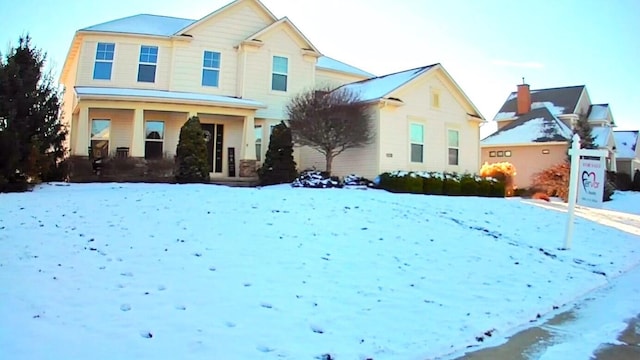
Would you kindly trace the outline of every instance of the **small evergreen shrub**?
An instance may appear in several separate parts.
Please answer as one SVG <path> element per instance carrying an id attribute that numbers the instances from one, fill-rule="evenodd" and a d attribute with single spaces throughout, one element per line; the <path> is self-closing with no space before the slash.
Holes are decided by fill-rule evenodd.
<path id="1" fill-rule="evenodd" d="M 632 185 L 632 190 L 636 191 L 640 191 L 640 170 L 636 169 L 634 173 Z"/>
<path id="2" fill-rule="evenodd" d="M 176 153 L 176 172 L 175 176 L 178 183 L 188 183 L 207 182 L 209 179 L 209 167 L 208 162 L 207 149 L 203 131 L 198 117 L 193 115 L 181 128 Z"/>
<path id="3" fill-rule="evenodd" d="M 632 189 L 632 179 L 630 175 L 628 174 L 619 172 L 615 174 L 615 177 L 614 181 L 616 189 L 623 191 L 627 191 Z"/>
<path id="4" fill-rule="evenodd" d="M 350 174 L 343 179 L 343 185 L 348 186 L 365 186 L 369 187 L 373 186 L 373 182 L 363 177 L 354 174 Z"/>
<path id="5" fill-rule="evenodd" d="M 293 143 L 291 130 L 283 121 L 273 128 L 264 162 L 258 171 L 258 175 L 260 180 L 260 185 L 270 185 L 286 183 L 290 183 L 297 177 L 296 164 L 293 157 Z"/>
<path id="6" fill-rule="evenodd" d="M 449 173 L 445 173 L 443 183 L 443 190 L 444 194 L 449 195 L 461 195 L 461 187 L 460 180 L 456 174 Z"/>
<path id="7" fill-rule="evenodd" d="M 339 180 L 335 177 L 331 177 L 327 176 L 320 171 L 312 170 L 306 170 L 301 173 L 297 178 L 293 180 L 292 187 L 319 188 L 341 188 L 342 185 Z"/>
<path id="8" fill-rule="evenodd" d="M 460 187 L 461 195 L 466 196 L 474 196 L 478 195 L 479 189 L 479 181 L 473 176 L 469 174 L 464 174 L 460 179 Z"/>
<path id="9" fill-rule="evenodd" d="M 615 173 L 613 172 L 607 171 L 606 174 L 605 178 L 605 182 L 603 192 L 603 201 L 610 201 L 611 197 L 614 193 L 616 189 L 615 183 L 614 181 L 615 177 Z"/>
<path id="10" fill-rule="evenodd" d="M 508 196 L 512 196 L 514 190 L 513 179 L 516 174 L 516 169 L 514 165 L 508 162 L 502 162 L 498 163 L 491 163 L 493 164 L 486 163 L 482 166 L 480 172 L 480 176 L 485 177 L 489 177 L 494 178 L 498 180 L 503 183 L 506 191 L 504 195 Z"/>
<path id="11" fill-rule="evenodd" d="M 430 172 L 423 177 L 423 193 L 430 195 L 439 195 L 443 194 L 443 179 L 441 175 L 433 172 Z"/>
<path id="12" fill-rule="evenodd" d="M 490 180 L 486 178 L 480 178 L 480 180 L 478 180 L 478 185 L 476 190 L 478 196 L 487 197 L 491 196 L 492 184 L 493 184 L 492 180 Z"/>
<path id="13" fill-rule="evenodd" d="M 490 183 L 489 197 L 505 197 L 505 191 L 506 191 L 504 182 L 496 179 L 492 180 Z"/>

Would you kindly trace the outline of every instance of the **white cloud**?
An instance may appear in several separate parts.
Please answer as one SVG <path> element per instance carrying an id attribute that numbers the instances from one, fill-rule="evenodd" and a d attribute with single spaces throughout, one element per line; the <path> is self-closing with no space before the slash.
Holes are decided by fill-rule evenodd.
<path id="1" fill-rule="evenodd" d="M 544 67 L 544 64 L 537 62 L 532 61 L 524 62 L 520 62 L 504 60 L 494 60 L 493 59 L 492 64 L 500 66 L 514 67 L 523 68 L 530 68 L 539 69 Z"/>

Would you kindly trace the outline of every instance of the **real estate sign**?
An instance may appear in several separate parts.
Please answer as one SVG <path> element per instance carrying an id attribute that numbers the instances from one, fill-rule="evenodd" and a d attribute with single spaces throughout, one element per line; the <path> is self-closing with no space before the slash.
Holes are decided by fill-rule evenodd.
<path id="1" fill-rule="evenodd" d="M 604 186 L 606 181 L 605 176 L 605 169 L 604 162 L 601 158 L 585 157 L 580 159 L 578 175 L 578 188 L 577 205 L 600 208 L 602 207 Z"/>

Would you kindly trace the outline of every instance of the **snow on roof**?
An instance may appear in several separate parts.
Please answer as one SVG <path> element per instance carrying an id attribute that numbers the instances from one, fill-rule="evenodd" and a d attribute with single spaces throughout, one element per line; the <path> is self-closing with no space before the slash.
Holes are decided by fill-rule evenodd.
<path id="1" fill-rule="evenodd" d="M 541 102 L 532 102 L 531 105 L 531 109 L 536 109 L 544 107 L 546 107 L 552 115 L 559 115 L 564 113 L 565 108 L 561 106 L 556 106 L 553 102 L 547 101 L 543 101 Z"/>
<path id="2" fill-rule="evenodd" d="M 564 141 L 570 139 L 572 132 L 563 122 L 559 120 L 551 113 L 547 107 L 532 110 L 532 111 L 481 141 L 481 145 L 496 145 L 519 144 L 536 143 L 558 141 Z"/>
<path id="3" fill-rule="evenodd" d="M 196 22 L 196 20 L 172 17 L 146 14 L 140 14 L 124 18 L 118 19 L 81 29 L 80 31 L 87 31 L 108 32 L 134 34 L 152 35 L 159 36 L 172 36 L 184 28 Z"/>
<path id="4" fill-rule="evenodd" d="M 317 68 L 324 69 L 351 74 L 355 75 L 362 76 L 369 78 L 375 77 L 375 75 L 355 67 L 334 59 L 326 56 L 323 56 L 318 59 L 316 66 Z"/>
<path id="5" fill-rule="evenodd" d="M 541 89 L 530 90 L 532 105 L 533 110 L 533 104 L 548 102 L 552 104 L 552 112 L 555 115 L 567 114 L 574 111 L 581 95 L 585 88 L 585 85 L 575 86 Z M 498 114 L 504 113 L 515 112 L 517 109 L 517 92 L 511 92 L 504 104 L 498 112 Z M 553 109 L 561 112 L 556 114 Z"/>
<path id="6" fill-rule="evenodd" d="M 373 101 L 384 97 L 390 93 L 411 80 L 433 68 L 436 64 L 404 71 L 357 82 L 344 85 L 340 89 L 346 89 L 360 95 L 359 96 L 362 101 Z"/>
<path id="7" fill-rule="evenodd" d="M 500 112 L 494 117 L 494 121 L 496 121 L 508 119 L 512 119 L 516 118 L 516 112 Z"/>
<path id="8" fill-rule="evenodd" d="M 101 96 L 124 97 L 130 97 L 151 98 L 169 100 L 176 100 L 214 103 L 221 106 L 234 107 L 259 108 L 264 108 L 265 105 L 257 101 L 225 96 L 208 94 L 155 90 L 120 88 L 89 87 L 74 87 L 78 97 L 96 95 Z"/>
<path id="9" fill-rule="evenodd" d="M 608 117 L 609 109 L 609 105 L 607 104 L 595 104 L 590 106 L 588 118 L 589 121 L 598 120 L 606 120 Z"/>
<path id="10" fill-rule="evenodd" d="M 616 156 L 619 158 L 631 159 L 638 158 L 637 150 L 637 146 L 639 134 L 639 131 L 635 130 L 636 131 L 614 131 L 614 135 L 616 146 Z"/>
<path id="11" fill-rule="evenodd" d="M 594 140 L 594 144 L 601 148 L 607 147 L 611 135 L 612 129 L 607 126 L 597 126 L 592 128 L 591 134 Z"/>

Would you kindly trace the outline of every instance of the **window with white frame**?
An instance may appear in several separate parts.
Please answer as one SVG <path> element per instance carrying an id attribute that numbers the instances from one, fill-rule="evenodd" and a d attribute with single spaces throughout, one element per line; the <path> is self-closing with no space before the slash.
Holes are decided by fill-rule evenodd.
<path id="1" fill-rule="evenodd" d="M 459 165 L 459 131 L 450 129 L 448 131 L 448 165 Z"/>
<path id="2" fill-rule="evenodd" d="M 98 80 L 110 80 L 111 76 L 113 63 L 115 47 L 115 43 L 102 43 L 98 42 L 96 49 L 96 54 L 94 66 L 93 79 Z"/>
<path id="3" fill-rule="evenodd" d="M 93 119 L 91 126 L 91 142 L 90 147 L 91 153 L 90 155 L 94 158 L 104 158 L 109 156 L 110 127 L 110 120 L 106 119 Z"/>
<path id="4" fill-rule="evenodd" d="M 164 122 L 160 121 L 147 121 L 145 125 L 145 159 L 159 159 L 163 157 L 164 126 Z"/>
<path id="5" fill-rule="evenodd" d="M 288 65 L 288 59 L 285 57 L 277 56 L 273 56 L 272 73 L 272 90 L 281 91 L 287 91 Z"/>
<path id="6" fill-rule="evenodd" d="M 424 143 L 424 126 L 421 124 L 416 124 L 414 123 L 410 125 L 411 162 L 423 163 Z"/>
<path id="7" fill-rule="evenodd" d="M 255 125 L 254 127 L 255 139 L 255 145 L 256 157 L 257 161 L 261 161 L 262 145 L 262 125 Z"/>
<path id="8" fill-rule="evenodd" d="M 156 70 L 158 55 L 158 46 L 150 46 L 142 45 L 140 49 L 139 64 L 138 73 L 138 77 L 137 81 L 142 82 L 155 83 Z"/>
<path id="9" fill-rule="evenodd" d="M 221 61 L 219 52 L 208 51 L 204 51 L 203 61 L 202 80 L 202 85 L 204 86 L 219 87 L 220 63 Z"/>

